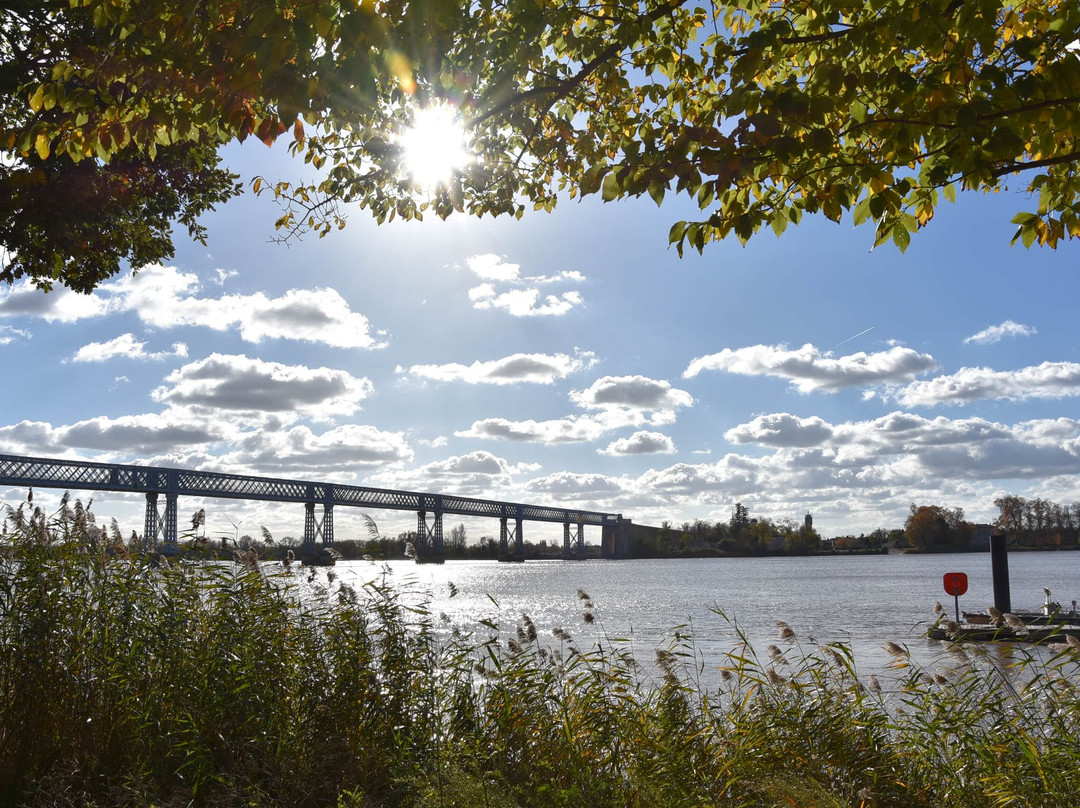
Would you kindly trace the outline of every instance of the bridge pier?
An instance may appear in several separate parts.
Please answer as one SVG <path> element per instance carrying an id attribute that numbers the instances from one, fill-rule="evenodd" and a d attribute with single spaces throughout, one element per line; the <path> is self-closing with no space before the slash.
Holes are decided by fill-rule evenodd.
<path id="1" fill-rule="evenodd" d="M 418 524 L 415 562 L 420 563 L 434 563 L 441 564 L 445 562 L 445 554 L 443 536 L 443 523 L 441 510 L 435 510 L 431 527 L 428 526 L 426 511 L 422 510 L 418 512 Z"/>
<path id="2" fill-rule="evenodd" d="M 498 561 L 503 562 L 521 562 L 525 561 L 524 554 L 523 524 L 521 517 L 515 518 L 515 524 L 513 528 L 508 527 L 508 517 L 500 517 L 500 539 Z M 509 547 L 511 537 L 514 541 L 514 549 L 512 554 Z"/>
<path id="3" fill-rule="evenodd" d="M 629 557 L 633 535 L 633 525 L 631 519 L 625 518 L 620 513 L 614 524 L 604 524 L 602 528 L 601 557 L 607 559 L 621 559 Z"/>
<path id="4" fill-rule="evenodd" d="M 324 552 L 318 552 L 315 541 L 320 538 L 324 550 L 333 546 L 334 540 L 333 515 L 333 503 L 323 503 L 323 510 L 321 519 L 317 519 L 315 513 L 316 502 L 308 500 L 305 504 L 305 522 L 303 540 L 301 550 L 301 558 L 304 564 L 332 565 L 334 561 L 334 555 Z"/>
<path id="5" fill-rule="evenodd" d="M 586 556 L 585 552 L 584 537 L 584 524 L 580 521 L 572 527 L 570 521 L 564 522 L 564 536 L 563 559 L 568 560 L 584 560 Z"/>
<path id="6" fill-rule="evenodd" d="M 166 555 L 174 555 L 178 552 L 177 541 L 177 494 L 172 492 L 166 492 L 165 514 L 161 514 L 158 509 L 158 492 L 148 492 L 146 497 L 143 544 L 145 552 L 157 552 L 158 538 L 162 538 L 164 545 L 161 552 Z"/>

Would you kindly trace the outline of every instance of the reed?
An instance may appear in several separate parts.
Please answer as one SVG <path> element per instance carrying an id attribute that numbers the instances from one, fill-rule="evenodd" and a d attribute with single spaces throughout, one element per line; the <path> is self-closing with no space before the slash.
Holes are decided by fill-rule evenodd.
<path id="1" fill-rule="evenodd" d="M 50 517 L 27 508 L 9 512 L 0 568 L 0 804 L 33 806 L 339 806 L 343 808 L 620 806 L 856 806 L 885 808 L 1027 806 L 1034 808 L 1069 805 L 1080 787 L 1078 655 L 1075 645 L 1002 656 L 975 646 L 952 644 L 940 669 L 926 670 L 912 663 L 902 643 L 887 644 L 895 666 L 891 677 L 863 676 L 846 645 L 804 645 L 786 624 L 761 657 L 730 621 L 735 646 L 715 672 L 696 650 L 690 627 L 680 627 L 647 665 L 635 658 L 631 642 L 602 634 L 601 610 L 582 592 L 583 618 L 602 639 L 586 647 L 572 639 L 573 627 L 540 628 L 525 614 L 517 626 L 452 626 L 434 613 L 430 599 L 383 571 L 358 588 L 294 565 L 262 565 L 250 554 L 229 563 L 159 563 L 125 555 L 70 511 Z"/>

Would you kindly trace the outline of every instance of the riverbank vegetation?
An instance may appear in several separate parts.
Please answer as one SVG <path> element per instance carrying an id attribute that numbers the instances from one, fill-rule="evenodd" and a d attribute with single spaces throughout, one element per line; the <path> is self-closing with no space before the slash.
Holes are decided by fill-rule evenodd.
<path id="1" fill-rule="evenodd" d="M 250 552 L 226 563 L 147 563 L 87 534 L 85 508 L 52 520 L 26 506 L 10 512 L 0 560 L 0 804 L 34 806 L 335 806 L 339 808 L 762 806 L 894 808 L 1069 805 L 1080 786 L 1080 697 L 1076 651 L 1070 646 L 1029 656 L 954 645 L 938 670 L 921 670 L 894 641 L 895 681 L 862 675 L 846 646 L 804 644 L 783 624 L 776 643 L 759 652 L 742 644 L 732 622 L 732 651 L 721 659 L 702 660 L 685 628 L 675 629 L 670 645 L 645 659 L 629 642 L 605 636 L 596 644 L 574 641 L 575 626 L 537 626 L 524 614 L 517 626 L 454 626 L 434 612 L 430 600 L 373 563 L 369 582 L 352 588 L 328 571 L 262 563 Z M 592 637 L 602 617 L 584 591 L 579 604 Z"/>

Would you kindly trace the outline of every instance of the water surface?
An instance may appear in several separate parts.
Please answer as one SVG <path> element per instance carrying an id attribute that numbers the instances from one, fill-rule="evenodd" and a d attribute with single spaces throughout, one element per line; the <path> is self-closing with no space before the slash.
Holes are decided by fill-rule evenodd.
<path id="1" fill-rule="evenodd" d="M 850 645 L 861 668 L 877 672 L 891 659 L 881 648 L 886 641 L 907 644 L 916 659 L 932 664 L 941 646 L 922 638 L 939 600 L 951 615 L 955 604 L 943 591 L 942 576 L 947 572 L 965 572 L 969 579 L 969 592 L 959 600 L 961 610 L 982 611 L 993 602 L 990 554 L 892 555 L 605 561 L 530 561 L 520 565 L 485 561 L 452 561 L 442 565 L 416 565 L 410 562 L 340 562 L 336 571 L 342 580 L 358 582 L 375 578 L 384 567 L 391 570 L 391 580 L 418 584 L 431 594 L 433 609 L 459 625 L 472 626 L 482 618 L 497 623 L 508 637 L 524 612 L 532 618 L 543 639 L 556 644 L 551 632 L 556 626 L 572 633 L 581 645 L 613 638 L 629 638 L 639 659 L 650 659 L 654 650 L 688 627 L 707 666 L 716 667 L 737 643 L 736 623 L 761 653 L 777 638 L 776 621 L 786 621 L 804 644 L 842 642 Z M 1043 587 L 1052 589 L 1055 599 L 1066 605 L 1080 597 L 1080 552 L 1013 552 L 1009 557 L 1013 609 L 1036 609 L 1043 603 Z M 578 596 L 579 589 L 591 598 L 595 623 L 583 623 L 584 602 Z"/>

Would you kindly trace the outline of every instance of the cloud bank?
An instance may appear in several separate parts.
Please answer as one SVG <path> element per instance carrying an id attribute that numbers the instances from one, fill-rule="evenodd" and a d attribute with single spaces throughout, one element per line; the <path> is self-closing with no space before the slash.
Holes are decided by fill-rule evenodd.
<path id="1" fill-rule="evenodd" d="M 69 323 L 119 312 L 132 312 L 148 327 L 163 329 L 198 327 L 221 331 L 235 331 L 245 342 L 258 343 L 268 339 L 287 339 L 319 343 L 334 347 L 373 349 L 385 347 L 384 333 L 374 331 L 365 316 L 352 310 L 336 289 L 291 289 L 279 297 L 271 297 L 261 292 L 245 295 L 199 296 L 200 284 L 197 276 L 171 267 L 147 266 L 136 275 L 103 285 L 91 295 L 77 294 L 63 288 L 46 295 L 26 283 L 13 288 L 0 298 L 0 317 L 33 316 L 52 322 Z"/>
<path id="2" fill-rule="evenodd" d="M 1009 371 L 998 371 L 987 368 L 963 368 L 955 373 L 915 382 L 891 392 L 889 396 L 902 405 L 912 407 L 945 404 L 957 405 L 983 400 L 1025 401 L 1038 399 L 1049 400 L 1068 398 L 1080 395 L 1080 363 L 1068 362 L 1044 362 L 1038 365 Z"/>

